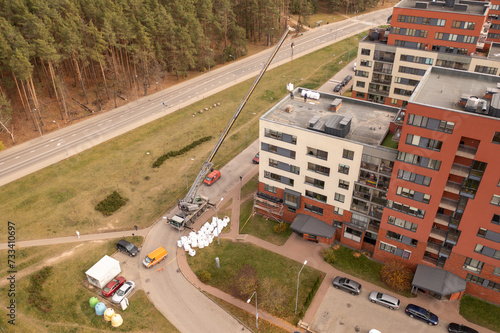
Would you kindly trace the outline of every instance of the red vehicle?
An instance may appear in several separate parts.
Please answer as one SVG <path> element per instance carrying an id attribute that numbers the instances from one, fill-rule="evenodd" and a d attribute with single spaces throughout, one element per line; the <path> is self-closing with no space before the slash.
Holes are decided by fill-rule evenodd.
<path id="1" fill-rule="evenodd" d="M 210 186 L 211 185 L 217 181 L 221 176 L 221 175 L 220 171 L 216 170 L 213 170 L 212 172 L 207 175 L 204 181 L 205 184 Z"/>
<path id="2" fill-rule="evenodd" d="M 252 160 L 253 163 L 255 164 L 259 164 L 259 154 L 258 152 Z"/>
<path id="3" fill-rule="evenodd" d="M 102 290 L 102 294 L 104 297 L 108 297 L 112 296 L 125 282 L 126 280 L 123 276 L 118 276 L 108 283 Z"/>

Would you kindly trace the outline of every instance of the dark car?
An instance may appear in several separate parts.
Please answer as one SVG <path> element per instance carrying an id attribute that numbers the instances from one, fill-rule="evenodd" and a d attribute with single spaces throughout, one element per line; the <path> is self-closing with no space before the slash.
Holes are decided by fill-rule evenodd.
<path id="1" fill-rule="evenodd" d="M 259 154 L 258 152 L 252 160 L 253 163 L 255 164 L 259 164 Z"/>
<path id="2" fill-rule="evenodd" d="M 405 313 L 412 318 L 415 318 L 423 321 L 429 324 L 430 325 L 437 325 L 438 323 L 438 318 L 437 316 L 426 309 L 416 305 L 412 304 L 408 304 L 405 310 Z"/>
<path id="3" fill-rule="evenodd" d="M 448 331 L 451 333 L 478 333 L 478 331 L 467 326 L 462 325 L 457 323 L 450 323 L 448 327 Z"/>
<path id="4" fill-rule="evenodd" d="M 102 290 L 102 294 L 104 297 L 108 297 L 112 296 L 125 282 L 126 280 L 123 276 L 118 276 L 108 283 Z"/>
<path id="5" fill-rule="evenodd" d="M 333 90 L 335 92 L 340 92 L 343 86 L 342 83 L 340 83 L 336 85 Z"/>
<path id="6" fill-rule="evenodd" d="M 353 295 L 357 295 L 361 294 L 362 286 L 358 283 L 345 277 L 342 277 L 338 276 L 336 277 L 335 277 L 332 283 L 334 287 L 338 289 L 342 289 L 352 294 Z"/>
<path id="7" fill-rule="evenodd" d="M 351 75 L 347 75 L 342 82 L 342 86 L 345 86 L 346 85 L 351 81 L 352 77 Z"/>
<path id="8" fill-rule="evenodd" d="M 139 253 L 139 249 L 136 246 L 129 242 L 125 240 L 120 240 L 116 245 L 117 250 L 121 252 L 125 253 L 133 257 L 137 255 Z"/>

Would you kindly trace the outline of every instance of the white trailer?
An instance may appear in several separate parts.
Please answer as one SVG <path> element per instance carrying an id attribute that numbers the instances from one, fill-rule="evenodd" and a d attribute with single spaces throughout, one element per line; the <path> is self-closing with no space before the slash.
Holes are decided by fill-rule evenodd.
<path id="1" fill-rule="evenodd" d="M 121 272 L 119 261 L 107 255 L 106 255 L 101 259 L 88 270 L 86 271 L 86 275 L 89 283 L 101 289 L 105 287 L 109 282 Z"/>

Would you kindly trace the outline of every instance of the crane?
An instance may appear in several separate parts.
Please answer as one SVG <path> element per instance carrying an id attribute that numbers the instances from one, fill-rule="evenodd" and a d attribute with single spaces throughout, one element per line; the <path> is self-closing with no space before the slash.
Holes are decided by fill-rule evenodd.
<path id="1" fill-rule="evenodd" d="M 208 173 L 212 169 L 214 157 L 221 146 L 251 95 L 267 70 L 278 51 L 286 39 L 290 31 L 295 30 L 288 26 L 272 53 L 242 101 L 223 132 L 217 142 L 207 159 L 202 166 L 200 171 L 186 195 L 183 199 L 178 200 L 178 206 L 179 210 L 172 218 L 167 219 L 169 224 L 174 228 L 181 229 L 190 224 L 210 205 L 208 198 L 196 194 L 199 187 Z"/>

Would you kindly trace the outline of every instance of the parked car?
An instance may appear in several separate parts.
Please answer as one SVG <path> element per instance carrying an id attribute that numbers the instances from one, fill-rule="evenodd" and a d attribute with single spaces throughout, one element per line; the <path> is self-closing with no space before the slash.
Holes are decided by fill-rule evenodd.
<path id="1" fill-rule="evenodd" d="M 111 300 L 114 303 L 119 303 L 127 296 L 132 292 L 136 284 L 132 281 L 127 281 L 118 289 L 114 295 Z"/>
<path id="2" fill-rule="evenodd" d="M 117 250 L 121 252 L 125 253 L 132 257 L 134 257 L 140 252 L 138 248 L 133 244 L 125 240 L 119 240 L 116 245 Z"/>
<path id="3" fill-rule="evenodd" d="M 467 326 L 462 325 L 457 323 L 450 323 L 448 327 L 448 331 L 451 333 L 478 333 L 478 331 Z"/>
<path id="4" fill-rule="evenodd" d="M 259 164 L 259 154 L 258 152 L 252 160 L 253 163 L 255 164 Z"/>
<path id="5" fill-rule="evenodd" d="M 213 170 L 212 172 L 207 175 L 204 181 L 205 185 L 207 185 L 209 186 L 216 182 L 221 176 L 221 172 L 217 170 Z"/>
<path id="6" fill-rule="evenodd" d="M 395 297 L 392 296 L 381 292 L 374 291 L 369 294 L 369 298 L 371 302 L 379 304 L 389 308 L 392 310 L 399 309 L 400 305 L 400 300 Z"/>
<path id="7" fill-rule="evenodd" d="M 353 67 L 353 71 L 356 71 L 356 62 L 354 62 Z"/>
<path id="8" fill-rule="evenodd" d="M 333 282 L 333 286 L 338 289 L 342 289 L 352 294 L 353 295 L 359 295 L 361 292 L 362 288 L 361 284 L 358 283 L 345 277 L 342 277 L 338 276 L 334 278 Z"/>
<path id="9" fill-rule="evenodd" d="M 333 90 L 335 92 L 340 92 L 342 88 L 342 83 L 340 83 L 336 85 Z"/>
<path id="10" fill-rule="evenodd" d="M 351 75 L 347 75 L 342 82 L 342 86 L 345 86 L 351 81 L 352 77 Z"/>
<path id="11" fill-rule="evenodd" d="M 125 283 L 126 279 L 121 276 L 117 276 L 119 277 L 116 277 L 105 286 L 102 290 L 102 295 L 105 297 L 109 297 L 111 296 Z"/>
<path id="12" fill-rule="evenodd" d="M 415 318 L 423 321 L 429 324 L 430 325 L 437 325 L 438 323 L 438 318 L 437 316 L 426 309 L 416 305 L 412 304 L 408 304 L 405 310 L 405 313 L 412 318 Z"/>

